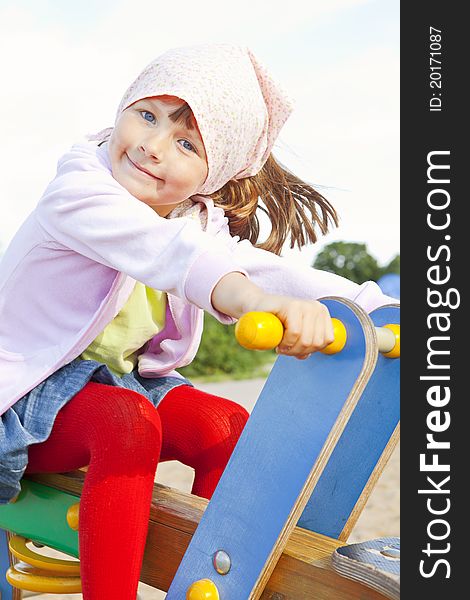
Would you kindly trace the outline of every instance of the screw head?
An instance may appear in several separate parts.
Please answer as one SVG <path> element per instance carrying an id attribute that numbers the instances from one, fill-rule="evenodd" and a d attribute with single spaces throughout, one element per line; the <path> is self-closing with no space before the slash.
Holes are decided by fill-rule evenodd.
<path id="1" fill-rule="evenodd" d="M 219 550 L 213 554 L 213 565 L 215 569 L 219 574 L 223 575 L 227 574 L 230 570 L 231 566 L 231 560 L 229 555 L 223 550 Z"/>
<path id="2" fill-rule="evenodd" d="M 381 549 L 381 554 L 387 557 L 396 559 L 400 559 L 400 550 L 392 547 L 388 548 L 386 548 L 382 550 Z"/>

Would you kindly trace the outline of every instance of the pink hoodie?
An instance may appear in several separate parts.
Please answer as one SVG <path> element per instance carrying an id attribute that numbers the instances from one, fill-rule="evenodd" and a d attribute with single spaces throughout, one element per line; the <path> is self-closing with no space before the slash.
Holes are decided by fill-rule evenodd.
<path id="1" fill-rule="evenodd" d="M 168 293 L 166 329 L 150 341 L 138 364 L 140 374 L 146 378 L 177 374 L 173 369 L 189 364 L 196 354 L 201 338 L 204 309 L 223 323 L 234 323 L 233 319 L 216 311 L 210 303 L 212 290 L 225 273 L 241 271 L 267 292 L 312 299 L 333 295 L 349 298 L 368 311 L 395 300 L 385 297 L 375 283 L 368 282 L 360 286 L 336 275 L 296 264 L 231 236 L 223 210 L 214 206 L 211 200 L 199 196 L 194 197 L 207 211 L 207 228 L 204 232 L 199 223 L 186 217 L 165 219 L 128 193 L 112 176 L 106 145 L 99 147 L 93 141 L 75 144 L 60 160 L 56 176 L 49 185 L 37 206 L 18 231 L 0 263 L 0 414 L 58 369 L 78 356 L 116 315 L 126 302 L 137 280 Z"/>

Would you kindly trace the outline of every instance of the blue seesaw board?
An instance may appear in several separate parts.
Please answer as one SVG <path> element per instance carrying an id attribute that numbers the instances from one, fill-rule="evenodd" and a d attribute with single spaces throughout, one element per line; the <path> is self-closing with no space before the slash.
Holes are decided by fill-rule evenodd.
<path id="1" fill-rule="evenodd" d="M 217 585 L 221 600 L 247 600 L 261 596 L 264 581 L 270 574 L 300 514 L 375 366 L 378 352 L 373 345 L 374 335 L 373 326 L 368 316 L 358 307 L 347 301 L 325 300 L 332 316 L 341 320 L 346 326 L 349 340 L 342 352 L 331 356 L 316 353 L 304 362 L 287 356 L 279 357 L 262 391 L 248 422 L 185 554 L 167 595 L 167 600 L 181 600 L 192 583 L 208 577 Z M 226 550 L 231 559 L 231 569 L 227 575 L 218 575 L 212 564 L 213 554 L 220 549 Z"/>
<path id="2" fill-rule="evenodd" d="M 335 538 L 346 540 L 355 521 L 349 522 L 354 509 L 360 500 L 364 489 L 399 423 L 400 415 L 399 399 L 400 385 L 400 360 L 384 357 L 379 353 L 376 367 L 325 468 L 298 522 L 300 527 Z M 374 310 L 370 316 L 376 328 L 391 323 L 400 324 L 400 309 L 394 305 Z"/>

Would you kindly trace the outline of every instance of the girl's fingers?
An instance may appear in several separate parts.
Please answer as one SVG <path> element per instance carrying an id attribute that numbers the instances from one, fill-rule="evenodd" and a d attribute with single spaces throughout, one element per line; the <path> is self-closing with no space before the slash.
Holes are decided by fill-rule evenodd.
<path id="1" fill-rule="evenodd" d="M 331 318 L 327 309 L 324 305 L 317 304 L 314 306 L 301 306 L 302 310 L 298 310 L 291 318 L 290 314 L 285 321 L 286 332 L 277 350 L 279 353 L 294 356 L 300 359 L 305 359 L 312 353 L 320 350 L 332 342 L 334 338 Z"/>
<path id="2" fill-rule="evenodd" d="M 317 313 L 313 328 L 312 346 L 317 351 L 321 350 L 334 341 L 334 332 L 331 317 L 328 310 L 325 305 L 320 305 L 321 307 L 319 313 Z"/>
<path id="3" fill-rule="evenodd" d="M 303 316 L 302 311 L 291 311 L 286 317 L 284 321 L 285 333 L 278 347 L 280 353 L 291 355 L 293 350 L 296 346 L 303 330 Z"/>

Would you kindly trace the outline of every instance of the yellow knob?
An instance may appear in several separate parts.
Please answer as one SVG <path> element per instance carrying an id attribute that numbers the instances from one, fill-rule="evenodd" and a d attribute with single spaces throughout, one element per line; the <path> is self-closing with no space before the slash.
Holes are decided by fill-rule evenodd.
<path id="1" fill-rule="evenodd" d="M 193 583 L 189 588 L 186 595 L 186 600 L 219 600 L 219 596 L 218 589 L 212 581 L 208 579 L 203 579 Z"/>
<path id="2" fill-rule="evenodd" d="M 251 350 L 266 350 L 275 348 L 281 341 L 284 333 L 284 329 L 282 323 L 277 316 L 271 313 L 257 311 L 253 311 L 245 314 L 240 318 L 235 328 L 235 336 L 240 345 Z"/>
<path id="3" fill-rule="evenodd" d="M 389 358 L 400 358 L 400 324 L 387 324 L 382 327 L 389 329 L 394 333 L 395 337 L 395 344 L 393 348 L 388 352 L 382 355 Z"/>
<path id="4" fill-rule="evenodd" d="M 320 351 L 324 354 L 330 355 L 338 353 L 342 351 L 346 343 L 347 339 L 347 334 L 346 329 L 343 323 L 339 320 L 335 318 L 332 318 L 332 322 L 334 334 L 334 341 Z"/>
<path id="5" fill-rule="evenodd" d="M 66 515 L 66 519 L 69 526 L 72 530 L 78 530 L 79 526 L 79 503 L 75 503 L 68 508 Z"/>

